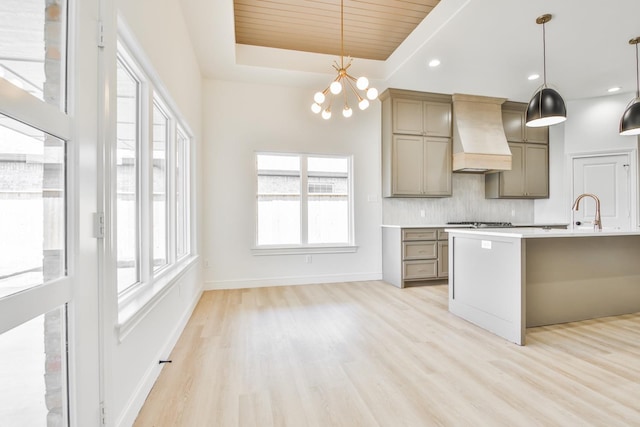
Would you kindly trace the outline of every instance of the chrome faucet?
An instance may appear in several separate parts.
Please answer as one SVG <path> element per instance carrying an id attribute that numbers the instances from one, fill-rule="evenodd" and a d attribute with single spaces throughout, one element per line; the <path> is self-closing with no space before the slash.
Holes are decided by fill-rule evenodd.
<path id="1" fill-rule="evenodd" d="M 601 216 L 600 207 L 600 202 L 599 198 L 595 195 L 590 193 L 583 193 L 577 197 L 573 205 L 572 209 L 578 212 L 579 208 L 579 204 L 581 200 L 585 197 L 590 197 L 594 199 L 596 207 L 595 206 L 596 211 L 595 216 L 593 223 L 594 229 L 602 230 Z"/>

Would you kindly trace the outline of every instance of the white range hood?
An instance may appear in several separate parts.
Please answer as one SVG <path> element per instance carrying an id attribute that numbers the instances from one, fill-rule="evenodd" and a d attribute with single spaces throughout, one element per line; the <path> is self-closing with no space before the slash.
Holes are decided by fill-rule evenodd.
<path id="1" fill-rule="evenodd" d="M 511 170 L 511 154 L 503 128 L 501 105 L 507 100 L 503 98 L 498 98 L 461 94 L 453 94 L 453 172 L 486 172 Z"/>

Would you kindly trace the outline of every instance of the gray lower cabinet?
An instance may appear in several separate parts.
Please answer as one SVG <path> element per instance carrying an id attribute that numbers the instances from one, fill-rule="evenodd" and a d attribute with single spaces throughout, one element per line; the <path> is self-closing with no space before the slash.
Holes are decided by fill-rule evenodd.
<path id="1" fill-rule="evenodd" d="M 400 288 L 413 284 L 423 284 L 446 280 L 448 276 L 448 235 L 442 228 L 383 227 L 382 231 L 383 259 L 383 280 Z"/>
<path id="2" fill-rule="evenodd" d="M 438 262 L 438 278 L 444 278 L 448 277 L 449 264 L 448 261 L 448 237 L 443 237 L 446 239 L 442 241 L 438 241 L 438 251 L 439 255 Z M 443 231 L 442 233 L 446 236 L 448 234 Z"/>

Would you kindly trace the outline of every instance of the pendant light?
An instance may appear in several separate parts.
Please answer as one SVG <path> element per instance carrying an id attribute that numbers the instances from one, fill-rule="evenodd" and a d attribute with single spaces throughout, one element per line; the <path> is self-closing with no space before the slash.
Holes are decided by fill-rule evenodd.
<path id="1" fill-rule="evenodd" d="M 536 18 L 536 23 L 542 25 L 543 31 L 543 84 L 535 93 L 529 103 L 526 113 L 526 126 L 531 127 L 540 127 L 552 125 L 566 121 L 566 109 L 564 101 L 557 91 L 547 86 L 546 79 L 546 43 L 545 24 L 551 20 L 552 15 L 546 14 Z"/>
<path id="2" fill-rule="evenodd" d="M 640 135 L 640 67 L 638 57 L 638 43 L 640 43 L 640 37 L 629 40 L 629 44 L 635 45 L 636 53 L 636 74 L 637 84 L 636 97 L 627 105 L 620 122 L 620 135 Z"/>
<path id="3" fill-rule="evenodd" d="M 342 109 L 342 113 L 345 118 L 352 117 L 353 111 L 348 102 L 348 93 L 354 93 L 359 109 L 364 110 L 370 106 L 369 100 L 374 100 L 378 97 L 378 93 L 377 89 L 369 85 L 369 80 L 363 76 L 357 79 L 349 74 L 348 71 L 353 59 L 349 58 L 345 66 L 344 53 L 344 0 L 341 0 L 340 6 L 341 26 L 341 33 L 340 37 L 341 45 L 341 54 L 340 63 L 334 61 L 333 68 L 337 71 L 337 75 L 333 82 L 326 88 L 322 91 L 315 92 L 314 101 L 310 108 L 316 114 L 321 112 L 322 118 L 326 120 L 331 119 L 331 107 L 333 95 L 339 95 L 342 91 L 344 104 Z M 325 105 L 324 104 L 328 97 L 329 102 Z"/>

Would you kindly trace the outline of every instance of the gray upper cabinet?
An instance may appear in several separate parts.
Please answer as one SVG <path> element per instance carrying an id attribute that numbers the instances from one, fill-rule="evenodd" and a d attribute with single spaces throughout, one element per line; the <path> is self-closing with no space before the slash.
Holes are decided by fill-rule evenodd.
<path id="1" fill-rule="evenodd" d="M 525 196 L 539 198 L 549 198 L 548 146 L 544 145 L 525 144 L 524 171 Z"/>
<path id="2" fill-rule="evenodd" d="M 505 133 L 512 155 L 512 170 L 485 175 L 485 198 L 549 198 L 548 127 L 536 128 L 529 128 L 525 126 L 525 112 L 526 104 L 507 102 L 503 106 L 502 116 Z"/>
<path id="3" fill-rule="evenodd" d="M 514 143 L 508 143 L 512 153 L 512 170 L 485 175 L 485 198 L 548 198 L 548 146 L 540 144 Z"/>
<path id="4" fill-rule="evenodd" d="M 451 117 L 451 103 L 443 102 L 422 101 L 415 99 L 392 98 L 392 111 L 393 116 L 392 125 L 394 134 L 403 134 L 450 138 L 452 136 Z"/>
<path id="5" fill-rule="evenodd" d="M 486 188 L 492 188 L 491 183 L 497 184 L 496 192 L 498 197 L 519 197 L 525 195 L 524 170 L 524 143 L 508 143 L 512 154 L 512 170 L 498 173 L 494 173 L 486 175 L 485 180 Z"/>
<path id="6" fill-rule="evenodd" d="M 526 104 L 507 102 L 503 105 L 502 116 L 504 129 L 507 140 L 511 142 L 523 142 L 544 144 L 548 144 L 548 127 L 540 127 L 534 128 L 525 126 L 525 114 Z"/>
<path id="7" fill-rule="evenodd" d="M 392 144 L 392 192 L 394 196 L 414 197 L 433 196 L 447 196 L 451 194 L 451 144 L 450 140 L 442 138 L 413 136 L 409 135 L 393 135 Z"/>
<path id="8" fill-rule="evenodd" d="M 394 135 L 392 143 L 393 144 L 392 151 L 392 191 L 394 195 L 406 195 L 411 196 L 415 195 L 419 196 L 423 194 L 424 148 L 423 137 L 406 135 Z"/>
<path id="9" fill-rule="evenodd" d="M 451 196 L 452 150 L 451 97 L 447 95 L 433 94 L 393 89 L 389 89 L 379 96 L 382 102 L 382 173 L 384 197 L 444 197 Z"/>
<path id="10" fill-rule="evenodd" d="M 394 134 L 423 135 L 424 131 L 423 126 L 423 102 L 418 100 L 410 99 L 392 99 L 393 106 L 392 111 L 393 111 L 392 130 Z"/>
<path id="11" fill-rule="evenodd" d="M 450 196 L 452 192 L 452 146 L 451 139 L 447 138 L 425 137 L 423 141 L 424 145 L 424 194 L 434 196 Z"/>

